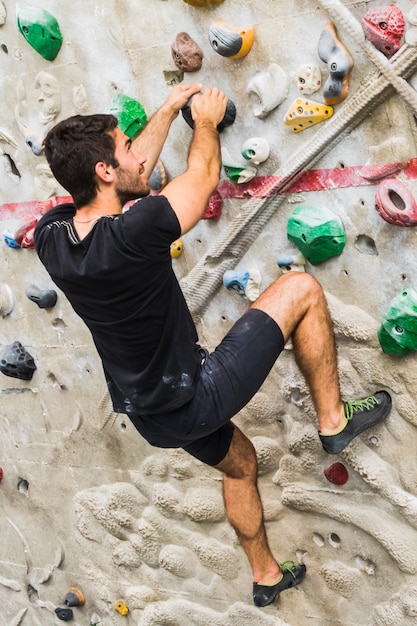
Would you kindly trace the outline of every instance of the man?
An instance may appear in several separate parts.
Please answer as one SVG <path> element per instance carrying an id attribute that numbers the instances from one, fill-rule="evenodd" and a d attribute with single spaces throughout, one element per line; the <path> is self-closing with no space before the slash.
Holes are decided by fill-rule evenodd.
<path id="1" fill-rule="evenodd" d="M 36 227 L 35 244 L 41 261 L 90 330 L 101 359 L 115 412 L 126 413 L 139 432 L 153 445 L 161 447 L 180 447 L 223 473 L 225 510 L 251 565 L 254 579 L 253 598 L 256 606 L 270 605 L 281 591 L 300 583 L 306 574 L 304 564 L 279 566 L 267 543 L 257 482 L 257 461 L 253 445 L 230 420 L 244 406 L 260 387 L 288 339 L 292 337 L 295 358 L 309 385 L 319 421 L 321 443 L 328 453 L 339 453 L 357 434 L 381 421 L 390 412 L 391 398 L 385 390 L 365 399 L 343 403 L 340 397 L 334 338 L 324 295 L 316 280 L 306 273 L 287 273 L 266 289 L 210 355 L 198 345 L 197 333 L 171 265 L 170 244 L 197 224 L 219 180 L 221 161 L 217 127 L 225 112 L 227 97 L 216 88 L 200 92 L 199 85 L 176 86 L 134 143 L 119 130 L 116 118 L 106 115 L 76 116 L 60 123 L 48 133 L 44 143 L 46 157 L 57 180 L 70 192 L 75 202 L 49 210 Z M 158 196 L 148 197 L 147 179 L 155 165 L 173 120 L 190 97 L 194 128 L 185 172 L 170 182 Z M 121 212 L 127 201 L 143 197 L 128 210 Z"/>

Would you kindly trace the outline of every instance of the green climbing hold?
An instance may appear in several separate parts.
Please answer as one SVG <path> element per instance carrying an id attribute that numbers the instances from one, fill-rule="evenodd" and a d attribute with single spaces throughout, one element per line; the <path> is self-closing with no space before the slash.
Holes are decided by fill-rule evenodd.
<path id="1" fill-rule="evenodd" d="M 403 355 L 412 350 L 417 350 L 417 291 L 411 286 L 409 286 L 393 299 L 382 315 L 381 325 L 378 331 L 378 338 L 383 352 L 395 355 Z"/>
<path id="2" fill-rule="evenodd" d="M 342 221 L 339 217 L 327 208 L 320 208 L 304 205 L 300 205 L 294 209 L 288 220 L 287 231 L 288 238 L 302 253 L 307 260 L 313 264 L 318 264 L 334 256 L 342 254 L 346 241 L 345 233 Z"/>
<path id="3" fill-rule="evenodd" d="M 19 30 L 31 46 L 46 60 L 53 61 L 56 57 L 62 45 L 62 35 L 56 18 L 47 11 L 43 9 L 20 2 L 17 6 L 17 21 Z"/>
<path id="4" fill-rule="evenodd" d="M 131 139 L 133 140 L 138 136 L 145 126 L 147 122 L 147 116 L 145 111 L 141 104 L 136 100 L 128 96 L 121 94 L 114 97 L 107 112 L 115 116 L 118 120 L 118 126 L 123 133 Z"/>

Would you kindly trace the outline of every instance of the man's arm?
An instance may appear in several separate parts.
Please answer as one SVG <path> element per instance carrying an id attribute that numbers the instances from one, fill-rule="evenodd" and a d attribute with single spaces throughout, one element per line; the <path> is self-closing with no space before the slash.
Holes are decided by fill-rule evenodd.
<path id="1" fill-rule="evenodd" d="M 144 129 L 136 139 L 133 144 L 134 148 L 147 157 L 146 158 L 144 177 L 149 178 L 156 164 L 168 134 L 171 125 L 178 115 L 179 111 L 193 95 L 200 91 L 202 85 L 192 84 L 183 84 L 174 86 L 168 97 L 164 103 L 151 118 Z"/>
<path id="2" fill-rule="evenodd" d="M 220 144 L 217 126 L 224 117 L 228 97 L 216 88 L 205 90 L 204 94 L 198 94 L 192 99 L 191 110 L 194 123 L 194 130 L 187 161 L 187 168 L 185 172 L 171 181 L 161 192 L 167 198 L 178 218 L 182 234 L 186 233 L 201 219 L 209 199 L 219 181 L 221 162 Z"/>

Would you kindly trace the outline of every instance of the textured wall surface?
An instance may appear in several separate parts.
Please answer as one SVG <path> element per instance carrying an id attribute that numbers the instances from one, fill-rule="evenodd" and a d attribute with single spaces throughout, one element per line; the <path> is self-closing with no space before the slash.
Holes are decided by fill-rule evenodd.
<path id="1" fill-rule="evenodd" d="M 325 289 L 335 324 L 343 397 L 358 397 L 383 387 L 391 392 L 395 407 L 384 425 L 362 436 L 336 459 L 321 451 L 312 401 L 288 345 L 261 390 L 235 419 L 257 448 L 261 490 L 270 541 L 278 560 L 302 560 L 309 569 L 301 587 L 285 593 L 276 605 L 262 610 L 251 606 L 251 570 L 223 513 L 220 475 L 177 450 L 159 451 L 144 443 L 124 415 L 113 414 L 90 335 L 59 291 L 56 306 L 42 310 L 24 294 L 31 284 L 43 290 L 54 288 L 32 249 L 13 249 L 0 241 L 0 350 L 18 340 L 33 357 L 37 368 L 29 382 L 0 374 L 0 525 L 0 626 L 50 626 L 60 623 L 55 614 L 70 586 L 83 590 L 86 605 L 74 609 L 74 624 L 161 626 L 411 626 L 417 623 L 417 480 L 416 353 L 393 357 L 382 352 L 377 335 L 383 310 L 404 287 L 415 284 L 416 230 L 386 223 L 373 208 L 379 180 L 389 174 L 416 192 L 417 182 L 412 160 L 416 156 L 417 54 L 413 2 L 401 0 L 396 3 L 406 17 L 406 36 L 398 53 L 389 59 L 364 40 L 360 19 L 378 2 L 323 0 L 230 0 L 204 9 L 190 6 L 181 0 L 103 0 L 99 2 L 36 0 L 57 19 L 63 36 L 62 48 L 53 62 L 42 58 L 18 31 L 15 2 L 1 0 L 0 13 L 0 78 L 2 101 L 0 120 L 0 232 L 14 233 L 23 220 L 39 215 L 54 197 L 67 194 L 52 178 L 43 155 L 34 153 L 53 123 L 75 113 L 104 112 L 118 92 L 138 99 L 150 115 L 164 101 L 172 83 L 182 78 L 171 57 L 171 44 L 179 32 L 186 31 L 205 52 L 201 69 L 183 80 L 222 88 L 237 106 L 236 122 L 222 133 L 221 143 L 239 162 L 242 143 L 253 135 L 267 138 L 272 155 L 257 170 L 273 192 L 251 197 L 223 176 L 219 189 L 224 201 L 219 221 L 204 220 L 184 238 L 184 252 L 173 264 L 195 316 L 201 343 L 212 350 L 248 304 L 243 298 L 220 285 L 225 269 L 257 268 L 262 274 L 261 290 L 281 273 L 275 259 L 288 248 L 287 221 L 295 206 L 304 204 L 331 209 L 343 222 L 347 242 L 342 254 L 305 270 L 318 278 Z M 284 114 L 300 93 L 291 77 L 303 63 L 318 64 L 324 84 L 329 71 L 316 49 L 326 22 L 332 21 L 354 60 L 348 97 L 334 108 L 334 117 L 295 135 L 283 122 Z M 243 59 L 224 59 L 209 46 L 208 31 L 214 17 L 256 28 L 253 49 Z M 267 71 L 271 64 L 278 64 L 289 81 L 281 103 L 263 118 L 253 114 L 260 101 L 247 87 L 252 79 Z M 173 126 L 161 158 L 170 178 L 184 170 L 191 131 L 180 116 Z M 328 481 L 323 472 L 336 460 L 344 464 L 350 478 L 341 486 Z M 283 87 L 268 79 L 264 98 Z M 122 617 L 113 607 L 121 600 L 130 610 Z M 310 98 L 323 102 L 322 88 Z M 304 172 L 313 168 L 317 174 L 306 178 Z"/>

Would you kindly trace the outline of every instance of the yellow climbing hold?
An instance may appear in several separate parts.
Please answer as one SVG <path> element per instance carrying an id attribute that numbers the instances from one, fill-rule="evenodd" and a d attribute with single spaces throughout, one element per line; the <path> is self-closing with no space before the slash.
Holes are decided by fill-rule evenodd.
<path id="1" fill-rule="evenodd" d="M 183 243 L 181 239 L 182 238 L 179 238 L 171 244 L 170 249 L 170 253 L 172 258 L 177 258 L 182 254 L 183 248 Z"/>
<path id="2" fill-rule="evenodd" d="M 123 601 L 119 601 L 115 603 L 114 608 L 119 614 L 124 616 L 128 614 L 129 610 L 126 604 Z"/>
<path id="3" fill-rule="evenodd" d="M 284 124 L 291 127 L 291 130 L 295 133 L 300 132 L 312 126 L 332 117 L 334 110 L 332 106 L 326 105 L 313 101 L 298 97 L 290 107 L 284 117 Z"/>

